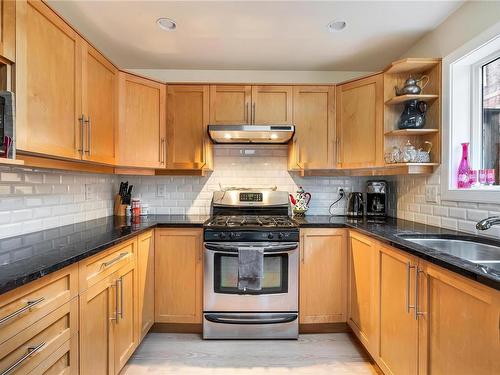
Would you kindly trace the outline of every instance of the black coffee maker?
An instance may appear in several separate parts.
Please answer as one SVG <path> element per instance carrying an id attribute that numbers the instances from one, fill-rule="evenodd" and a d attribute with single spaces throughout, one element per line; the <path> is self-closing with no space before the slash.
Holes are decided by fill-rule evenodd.
<path id="1" fill-rule="evenodd" d="M 387 181 L 367 181 L 367 196 L 366 213 L 367 217 L 387 217 Z"/>

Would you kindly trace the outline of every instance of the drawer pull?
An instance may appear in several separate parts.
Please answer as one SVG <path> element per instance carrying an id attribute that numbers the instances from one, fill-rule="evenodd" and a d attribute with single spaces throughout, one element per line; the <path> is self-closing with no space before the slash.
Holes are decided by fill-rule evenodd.
<path id="1" fill-rule="evenodd" d="M 15 362 L 2 372 L 0 375 L 8 375 L 12 373 L 27 360 L 32 356 L 42 349 L 45 345 L 47 343 L 43 342 L 33 347 L 28 347 L 28 349 L 26 353 Z"/>
<path id="2" fill-rule="evenodd" d="M 105 262 L 104 261 L 101 265 L 101 269 L 102 269 L 106 268 L 128 256 L 130 254 L 127 252 L 123 253 L 109 261 Z"/>
<path id="3" fill-rule="evenodd" d="M 41 297 L 37 299 L 32 301 L 28 301 L 25 306 L 10 314 L 2 318 L 0 318 L 0 325 L 1 325 L 18 316 L 24 312 L 28 310 L 37 305 L 45 300 L 45 297 Z"/>

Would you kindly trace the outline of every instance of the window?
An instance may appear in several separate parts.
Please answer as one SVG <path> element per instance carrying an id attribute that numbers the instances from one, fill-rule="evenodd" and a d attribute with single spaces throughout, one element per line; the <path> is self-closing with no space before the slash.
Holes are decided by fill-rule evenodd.
<path id="1" fill-rule="evenodd" d="M 481 65 L 481 71 L 481 132 L 482 149 L 480 167 L 484 170 L 490 169 L 495 170 L 495 184 L 499 185 L 500 177 L 499 165 L 500 147 L 500 57 Z M 477 146 L 473 144 L 472 147 Z"/>
<path id="2" fill-rule="evenodd" d="M 443 149 L 441 173 L 441 200 L 491 203 L 498 203 L 500 199 L 500 23 L 498 23 L 443 59 L 443 94 L 442 139 Z M 477 171 L 477 179 L 471 188 L 458 189 L 458 175 L 462 154 L 462 143 L 469 143 L 469 165 L 472 170 Z M 493 170 L 488 181 L 488 173 L 480 173 L 485 170 Z M 460 175 L 460 182 L 465 177 Z"/>

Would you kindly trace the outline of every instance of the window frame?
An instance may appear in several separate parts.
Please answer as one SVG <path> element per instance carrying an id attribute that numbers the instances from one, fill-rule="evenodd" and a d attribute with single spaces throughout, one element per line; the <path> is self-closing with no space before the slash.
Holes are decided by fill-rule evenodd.
<path id="1" fill-rule="evenodd" d="M 500 203 L 500 186 L 465 189 L 457 189 L 456 184 L 456 173 L 461 156 L 461 142 L 470 142 L 470 162 L 474 169 L 481 165 L 482 133 L 482 91 L 481 68 L 486 62 L 494 60 L 494 56 L 500 56 L 500 21 L 444 58 L 442 64 L 443 68 L 442 97 L 443 108 L 442 115 L 442 126 L 443 162 L 439 172 L 441 176 L 441 200 L 483 203 Z"/>

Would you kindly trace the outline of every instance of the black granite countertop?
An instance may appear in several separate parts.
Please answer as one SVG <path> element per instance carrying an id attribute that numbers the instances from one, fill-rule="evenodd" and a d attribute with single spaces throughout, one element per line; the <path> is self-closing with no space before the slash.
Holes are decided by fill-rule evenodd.
<path id="1" fill-rule="evenodd" d="M 156 227 L 201 227 L 210 217 L 203 215 L 151 215 L 134 224 L 124 218 L 110 217 L 78 223 L 4 239 L 0 239 L 0 294 L 4 293 L 93 255 L 109 247 L 126 240 L 148 229 Z M 303 218 L 294 218 L 300 227 L 354 228 L 383 242 L 491 287 L 500 290 L 500 271 L 471 262 L 410 242 L 399 235 L 418 234 L 441 234 L 458 235 L 467 238 L 477 238 L 477 236 L 393 218 L 389 218 L 382 222 L 372 222 L 365 220 L 355 220 L 340 216 L 307 216 Z M 500 246 L 500 241 L 487 239 L 490 243 Z"/>
<path id="2" fill-rule="evenodd" d="M 31 233 L 19 236 L 0 239 L 0 294 L 16 288 L 95 254 L 153 227 L 201 227 L 210 216 L 196 215 L 151 215 L 133 224 L 124 217 L 108 217 Z"/>
<path id="3" fill-rule="evenodd" d="M 346 227 L 355 229 L 384 243 L 419 257 L 430 262 L 488 286 L 500 290 L 500 270 L 471 262 L 407 240 L 404 236 L 424 235 L 428 236 L 439 235 L 457 236 L 465 240 L 479 240 L 485 243 L 500 247 L 500 240 L 493 239 L 486 237 L 427 225 L 401 219 L 389 218 L 384 220 L 372 221 L 365 219 L 353 219 L 342 216 L 307 216 L 303 218 L 294 218 L 301 227 L 322 227 L 337 228 Z"/>

